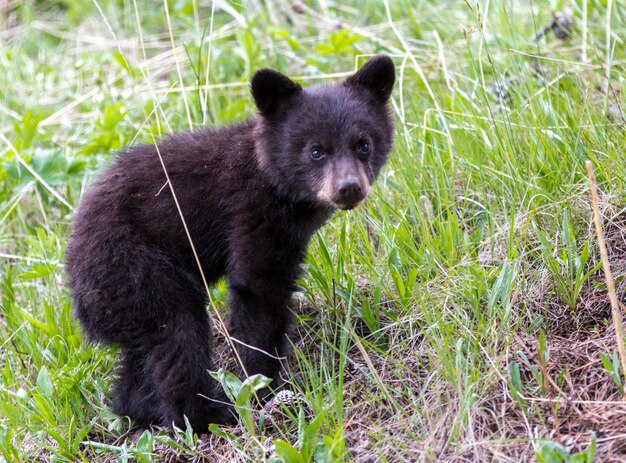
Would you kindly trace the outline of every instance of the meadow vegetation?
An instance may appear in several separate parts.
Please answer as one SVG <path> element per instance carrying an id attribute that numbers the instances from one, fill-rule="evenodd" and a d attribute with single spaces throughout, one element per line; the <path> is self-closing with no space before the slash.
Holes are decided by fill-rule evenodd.
<path id="1" fill-rule="evenodd" d="M 571 462 L 622 461 L 626 456 L 626 409 L 624 382 L 591 212 L 585 162 L 591 159 L 597 178 L 609 257 L 620 301 L 626 299 L 626 113 L 626 8 L 621 0 L 473 0 L 223 1 L 195 0 L 23 1 L 1 3 L 0 10 L 0 171 L 0 462 L 151 462 L 510 461 Z M 87 344 L 73 318 L 63 262 L 73 211 L 85 189 L 124 146 L 155 141 L 170 132 L 231 123 L 254 114 L 247 81 L 257 68 L 272 67 L 307 85 L 337 81 L 377 53 L 388 53 L 397 65 L 398 82 L 391 100 L 397 128 L 394 152 L 365 206 L 339 214 L 314 237 L 297 297 L 292 370 L 300 375 L 300 400 L 269 415 L 254 405 L 252 390 L 259 384 L 241 383 L 219 325 L 215 326 L 221 381 L 238 403 L 241 418 L 238 427 L 212 427 L 204 437 L 190 429 L 137 431 L 107 409 L 109 387 L 114 374 L 115 350 Z M 226 313 L 227 284 L 223 281 L 212 287 L 210 309 Z"/>

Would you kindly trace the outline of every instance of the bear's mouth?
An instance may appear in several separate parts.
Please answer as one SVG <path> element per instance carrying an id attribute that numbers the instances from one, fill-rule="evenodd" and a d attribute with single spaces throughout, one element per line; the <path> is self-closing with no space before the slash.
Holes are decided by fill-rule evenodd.
<path id="1" fill-rule="evenodd" d="M 359 200 L 354 202 L 348 203 L 333 203 L 333 207 L 334 207 L 341 210 L 351 210 L 355 208 L 363 202 L 365 198 L 363 198 Z"/>

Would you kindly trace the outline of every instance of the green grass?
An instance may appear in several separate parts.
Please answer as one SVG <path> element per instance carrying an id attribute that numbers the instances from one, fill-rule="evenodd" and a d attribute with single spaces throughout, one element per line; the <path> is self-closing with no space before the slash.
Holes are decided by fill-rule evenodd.
<path id="1" fill-rule="evenodd" d="M 0 462 L 61 461 L 217 461 L 589 461 L 623 457 L 624 412 L 619 402 L 623 383 L 591 218 L 584 161 L 590 158 L 598 178 L 609 250 L 622 302 L 626 291 L 626 198 L 625 125 L 626 9 L 617 1 L 420 1 L 274 2 L 149 2 L 145 1 L 85 2 L 65 0 L 12 2 L 0 26 L 0 207 Z M 399 79 L 392 98 L 397 129 L 394 153 L 366 204 L 353 212 L 341 212 L 312 239 L 299 301 L 293 369 L 301 375 L 303 398 L 279 420 L 255 411 L 234 428 L 212 429 L 211 439 L 195 437 L 191 429 L 178 434 L 129 432 L 129 423 L 106 409 L 115 362 L 115 351 L 87 345 L 73 317 L 62 263 L 74 206 L 88 185 L 123 146 L 152 141 L 168 132 L 240 120 L 254 113 L 247 82 L 256 69 L 269 66 L 301 80 L 304 85 L 334 81 L 351 72 L 369 55 L 384 52 L 394 57 Z M 549 31 L 540 41 L 535 36 L 554 20 L 552 12 L 571 10 L 575 23 L 568 41 Z M 224 283 L 211 289 L 216 308 L 226 310 Z M 245 407 L 251 394 L 234 382 Z M 221 340 L 225 368 L 233 367 Z"/>

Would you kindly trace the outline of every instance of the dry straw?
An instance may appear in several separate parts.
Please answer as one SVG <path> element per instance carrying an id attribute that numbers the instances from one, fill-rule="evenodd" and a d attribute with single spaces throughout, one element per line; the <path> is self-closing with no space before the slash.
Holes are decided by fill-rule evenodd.
<path id="1" fill-rule="evenodd" d="M 612 311 L 612 316 L 617 339 L 618 350 L 621 362 L 622 372 L 626 375 L 626 350 L 624 345 L 623 322 L 619 302 L 617 298 L 604 237 L 598 203 L 597 189 L 596 180 L 591 161 L 587 159 L 586 165 L 590 186 L 591 197 L 594 215 L 594 219 L 599 249 Z"/>

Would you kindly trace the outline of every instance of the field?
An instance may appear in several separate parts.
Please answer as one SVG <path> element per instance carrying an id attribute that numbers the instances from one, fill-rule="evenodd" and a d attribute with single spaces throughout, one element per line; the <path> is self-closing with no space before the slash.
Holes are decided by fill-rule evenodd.
<path id="1" fill-rule="evenodd" d="M 626 419 L 625 384 L 605 274 L 602 269 L 585 162 L 590 160 L 598 182 L 599 208 L 618 300 L 626 300 L 626 4 L 621 0 L 480 0 L 218 1 L 201 0 L 25 1 L 0 1 L 0 462 L 297 462 L 522 461 L 559 462 L 626 461 Z M 394 151 L 366 204 L 352 211 L 338 213 L 312 240 L 293 310 L 297 313 L 291 370 L 300 376 L 300 399 L 267 415 L 232 375 L 223 380 L 241 399 L 239 426 L 169 432 L 163 429 L 138 430 L 108 410 L 109 389 L 115 374 L 115 349 L 87 343 L 73 317 L 63 262 L 73 211 L 87 187 L 124 146 L 157 141 L 167 133 L 240 121 L 254 114 L 248 81 L 255 69 L 272 66 L 306 86 L 339 81 L 377 52 L 392 56 L 399 77 L 391 99 L 396 127 Z M 220 326 L 215 322 L 219 368 L 238 372 Z M 209 309 L 227 315 L 227 282 L 212 285 Z"/>

